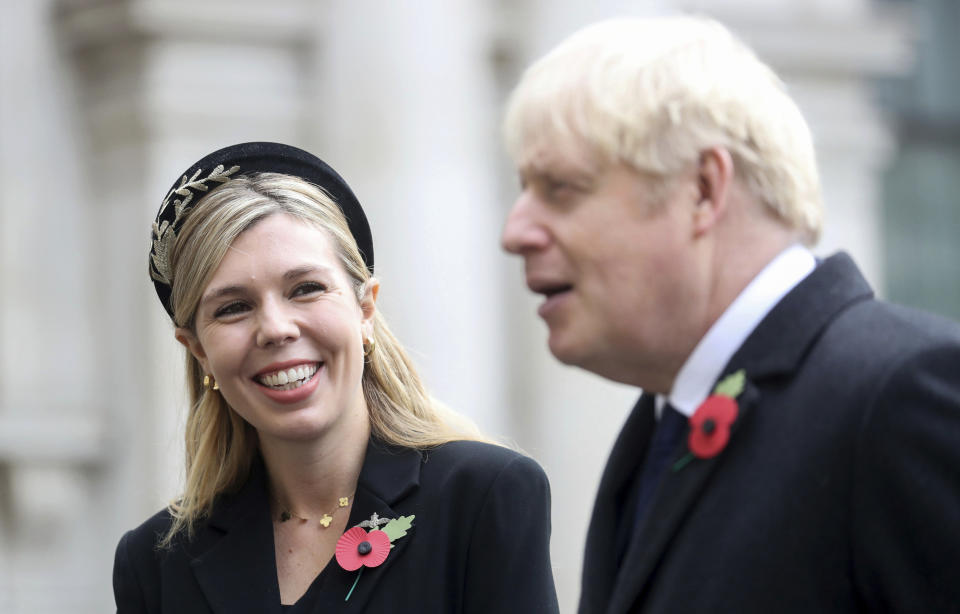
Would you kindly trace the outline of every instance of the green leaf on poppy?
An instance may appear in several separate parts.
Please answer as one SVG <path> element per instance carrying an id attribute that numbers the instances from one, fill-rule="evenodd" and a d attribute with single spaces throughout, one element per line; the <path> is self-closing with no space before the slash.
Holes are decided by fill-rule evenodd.
<path id="1" fill-rule="evenodd" d="M 745 370 L 741 369 L 725 378 L 718 383 L 714 390 L 714 394 L 731 398 L 735 398 L 740 395 L 744 388 L 746 377 Z"/>
<path id="2" fill-rule="evenodd" d="M 413 514 L 409 516 L 403 516 L 393 519 L 380 530 L 386 533 L 392 542 L 401 537 L 405 536 L 410 528 L 415 517 Z"/>

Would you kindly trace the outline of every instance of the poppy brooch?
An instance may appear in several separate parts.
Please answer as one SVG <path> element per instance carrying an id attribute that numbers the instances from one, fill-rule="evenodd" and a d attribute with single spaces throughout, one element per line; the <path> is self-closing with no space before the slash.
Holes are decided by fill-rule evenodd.
<path id="1" fill-rule="evenodd" d="M 720 381 L 710 396 L 701 403 L 689 420 L 690 430 L 688 440 L 689 453 L 674 464 L 673 470 L 678 471 L 695 458 L 706 459 L 716 456 L 726 447 L 730 437 L 730 428 L 738 416 L 739 408 L 736 399 L 744 389 L 746 378 L 745 371 L 741 369 Z"/>
<path id="2" fill-rule="evenodd" d="M 415 515 L 403 516 L 393 519 L 381 518 L 375 513 L 368 519 L 343 533 L 336 544 L 335 557 L 339 565 L 346 571 L 360 570 L 344 601 L 349 600 L 365 567 L 378 567 L 386 560 L 393 546 L 392 542 L 406 535 L 412 525 Z"/>

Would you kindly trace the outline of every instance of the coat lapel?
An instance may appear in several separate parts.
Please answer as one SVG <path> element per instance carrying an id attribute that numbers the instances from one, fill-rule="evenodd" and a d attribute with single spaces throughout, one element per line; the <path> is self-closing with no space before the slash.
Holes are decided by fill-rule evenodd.
<path id="1" fill-rule="evenodd" d="M 348 527 L 354 527 L 375 513 L 381 518 L 393 519 L 405 514 L 396 511 L 395 507 L 419 487 L 420 470 L 422 457 L 420 452 L 409 448 L 389 447 L 371 438 L 358 485 Z M 383 577 L 390 573 L 391 567 L 402 557 L 407 544 L 416 539 L 417 523 L 416 518 L 407 535 L 395 541 L 387 559 L 378 567 L 348 572 L 339 567 L 335 558 L 331 560 L 323 588 L 318 594 L 317 612 L 338 611 L 363 611 Z M 344 601 L 349 593 L 349 601 Z"/>
<path id="2" fill-rule="evenodd" d="M 608 612 L 613 613 L 631 612 L 638 597 L 645 589 L 656 567 L 687 514 L 723 457 L 722 453 L 710 459 L 696 459 L 676 471 L 672 465 L 688 454 L 685 434 L 658 487 L 650 508 L 641 527 L 637 530 L 618 573 L 615 588 L 611 596 Z M 749 381 L 738 399 L 739 411 L 737 420 L 731 428 L 731 443 L 736 440 L 737 429 L 759 402 L 759 392 Z"/>
<path id="3" fill-rule="evenodd" d="M 741 369 L 746 370 L 747 382 L 744 390 L 738 398 L 739 414 L 732 428 L 729 448 L 739 445 L 737 431 L 761 405 L 764 381 L 772 377 L 789 375 L 799 367 L 810 346 L 829 322 L 850 305 L 872 297 L 872 291 L 850 258 L 843 252 L 823 262 L 767 315 L 731 359 L 718 380 Z M 659 486 L 649 514 L 630 545 L 611 595 L 607 612 L 617 614 L 633 611 L 634 605 L 646 589 L 670 543 L 715 470 L 723 461 L 723 452 L 710 459 L 696 459 L 678 471 L 669 468 Z M 677 461 L 687 453 L 686 437 L 675 455 Z M 642 451 L 633 450 L 634 454 L 643 459 Z M 595 530 L 591 523 L 591 538 Z M 585 564 L 600 564 L 586 560 Z"/>
<path id="4" fill-rule="evenodd" d="M 744 368 L 750 381 L 757 382 L 770 377 L 793 373 L 800 365 L 809 348 L 826 326 L 844 310 L 854 304 L 872 298 L 874 293 L 849 256 L 841 252 L 820 263 L 816 269 L 782 300 L 758 326 L 732 358 L 727 370 L 732 371 Z"/>
<path id="5" fill-rule="evenodd" d="M 232 614 L 249 611 L 280 614 L 281 610 L 275 556 L 273 530 L 267 494 L 266 473 L 261 461 L 254 464 L 250 478 L 237 494 L 224 498 L 198 536 L 193 551 L 200 553 L 191 563 L 196 578 L 214 614 Z M 401 516 L 393 508 L 419 486 L 421 455 L 417 450 L 390 447 L 370 439 L 348 526 L 355 526 L 375 513 L 383 519 Z M 406 536 L 396 541 L 386 561 L 378 567 L 365 569 L 348 602 L 344 601 L 358 573 L 343 571 L 333 557 L 324 572 L 322 589 L 317 594 L 317 611 L 362 611 L 380 579 L 401 556 L 406 545 L 416 535 L 416 521 Z"/>
<path id="6" fill-rule="evenodd" d="M 267 614 L 280 611 L 280 598 L 276 568 L 272 525 L 266 489 L 265 470 L 261 462 L 256 462 L 246 484 L 236 495 L 228 497 L 218 505 L 207 525 L 198 536 L 196 550 L 203 552 L 191 562 L 196 578 L 214 614 L 231 614 L 244 611 L 255 611 Z"/>

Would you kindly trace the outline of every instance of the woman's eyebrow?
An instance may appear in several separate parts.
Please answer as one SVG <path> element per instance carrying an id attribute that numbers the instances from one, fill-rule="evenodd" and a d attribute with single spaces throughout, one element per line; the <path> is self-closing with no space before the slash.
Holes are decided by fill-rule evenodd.
<path id="1" fill-rule="evenodd" d="M 200 304 L 203 305 L 215 300 L 219 299 L 225 296 L 241 294 L 247 290 L 243 285 L 228 285 L 214 290 L 210 292 L 202 298 Z"/>
<path id="2" fill-rule="evenodd" d="M 301 277 L 313 273 L 329 273 L 332 269 L 328 266 L 308 264 L 310 265 L 305 265 L 288 270 L 283 276 L 284 280 L 289 280 Z"/>
<path id="3" fill-rule="evenodd" d="M 212 290 L 201 299 L 200 305 L 204 305 L 208 303 L 227 296 L 243 294 L 248 290 L 245 286 L 238 284 L 232 284 Z M 314 273 L 328 273 L 333 270 L 328 266 L 308 264 L 291 269 L 283 274 L 284 280 L 290 280 Z"/>

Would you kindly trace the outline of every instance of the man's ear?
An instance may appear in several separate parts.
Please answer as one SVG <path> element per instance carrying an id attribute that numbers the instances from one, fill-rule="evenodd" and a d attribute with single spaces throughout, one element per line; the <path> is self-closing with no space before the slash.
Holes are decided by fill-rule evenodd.
<path id="1" fill-rule="evenodd" d="M 699 201 L 695 206 L 693 227 L 696 236 L 700 236 L 710 231 L 723 216 L 729 204 L 734 177 L 734 164 L 733 159 L 729 151 L 722 147 L 712 147 L 701 152 L 697 173 L 697 177 L 699 192 Z"/>
<path id="2" fill-rule="evenodd" d="M 202 346 L 193 331 L 186 328 L 177 327 L 175 331 L 175 337 L 201 364 L 205 372 L 209 372 L 207 365 L 207 358 Z"/>

